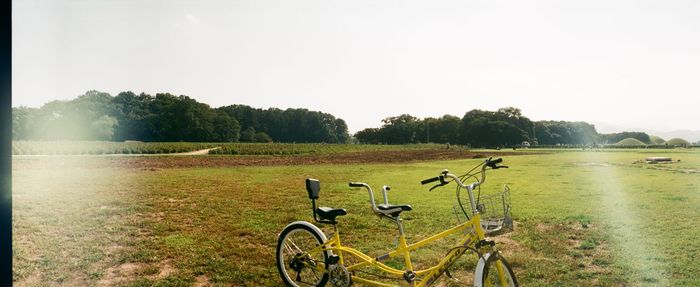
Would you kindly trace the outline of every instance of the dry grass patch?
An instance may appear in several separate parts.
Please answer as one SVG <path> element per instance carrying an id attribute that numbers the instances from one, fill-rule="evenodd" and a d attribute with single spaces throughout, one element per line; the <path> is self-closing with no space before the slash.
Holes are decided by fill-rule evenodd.
<path id="1" fill-rule="evenodd" d="M 522 220 L 515 232 L 497 237 L 495 241 L 509 247 L 503 251 L 509 259 L 521 281 L 530 281 L 535 282 L 534 286 L 554 286 L 566 282 L 572 286 L 623 286 L 624 282 L 621 275 L 621 270 L 615 268 L 611 263 L 612 257 L 602 230 L 587 219 L 582 223 L 578 221 L 552 221 Z"/>

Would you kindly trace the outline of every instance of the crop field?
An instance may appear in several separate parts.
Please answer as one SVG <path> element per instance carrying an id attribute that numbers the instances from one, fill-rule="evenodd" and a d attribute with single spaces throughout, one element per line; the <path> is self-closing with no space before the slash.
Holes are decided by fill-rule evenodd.
<path id="1" fill-rule="evenodd" d="M 413 211 L 402 213 L 409 244 L 456 224 L 454 184 L 428 192 L 428 187 L 419 185 L 420 180 L 437 175 L 445 167 L 454 173 L 464 172 L 495 151 L 471 152 L 440 147 L 369 147 L 364 150 L 346 150 L 289 156 L 253 155 L 214 155 L 171 157 L 102 157 L 68 156 L 13 158 L 13 278 L 16 286 L 281 286 L 274 259 L 277 234 L 290 222 L 298 220 L 312 221 L 311 205 L 304 188 L 304 179 L 311 176 L 321 181 L 320 205 L 346 208 L 349 214 L 338 219 L 344 243 L 375 257 L 393 248 L 397 235 L 395 224 L 372 215 L 366 191 L 347 188 L 348 180 L 368 182 L 377 191 L 385 184 L 392 187 L 388 197 L 393 204 L 412 204 Z M 700 286 L 700 245 L 697 241 L 700 198 L 700 151 L 696 149 L 651 150 L 529 150 L 498 154 L 510 168 L 491 171 L 482 190 L 484 194 L 498 192 L 505 183 L 511 188 L 515 231 L 494 238 L 524 286 Z M 434 264 L 452 246 L 449 239 L 421 249 L 412 258 L 419 269 Z M 647 164 L 638 160 L 653 156 L 673 157 L 674 164 Z M 474 269 L 475 256 L 467 254 L 456 268 Z M 448 278 L 437 286 L 453 286 Z M 401 268 L 401 261 L 388 263 Z"/>
<path id="2" fill-rule="evenodd" d="M 13 141 L 12 146 L 12 151 L 13 155 L 92 155 L 115 154 L 162 154 L 188 152 L 202 149 L 213 148 L 216 144 L 181 142 L 183 143 L 156 143 L 134 142 L 117 142 L 95 141 Z"/>

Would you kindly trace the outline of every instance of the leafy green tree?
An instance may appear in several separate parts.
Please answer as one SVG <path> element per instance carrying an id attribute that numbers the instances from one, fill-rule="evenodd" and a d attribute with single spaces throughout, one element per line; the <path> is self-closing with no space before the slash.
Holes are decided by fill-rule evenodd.
<path id="1" fill-rule="evenodd" d="M 144 93 L 137 95 L 130 91 L 120 93 L 111 100 L 116 108 L 113 115 L 119 123 L 115 130 L 113 139 L 118 141 L 131 140 L 151 140 L 153 128 L 151 124 L 157 115 L 151 113 L 150 106 L 154 99 L 153 97 Z"/>
<path id="2" fill-rule="evenodd" d="M 159 116 L 150 118 L 150 124 L 153 128 L 153 138 L 157 141 L 190 141 L 194 142 L 211 141 L 216 138 L 214 122 L 216 118 L 216 114 L 208 105 L 200 103 L 186 96 L 176 96 L 167 93 L 163 94 L 156 94 L 155 99 L 150 106 L 152 114 Z"/>
<path id="3" fill-rule="evenodd" d="M 148 125 L 152 129 L 148 140 L 159 141 L 183 141 L 184 139 L 183 132 L 185 128 L 182 117 L 184 115 L 184 111 L 178 104 L 178 98 L 175 96 L 168 93 L 156 94 L 154 99 L 149 106 L 150 113 L 157 116 L 148 118 Z"/>
<path id="4" fill-rule="evenodd" d="M 357 140 L 361 143 L 368 144 L 377 144 L 382 143 L 380 133 L 381 130 L 377 128 L 367 128 L 360 131 L 359 131 L 354 135 Z"/>
<path id="5" fill-rule="evenodd" d="M 419 127 L 419 123 L 417 118 L 407 114 L 403 114 L 395 117 L 389 117 L 382 120 L 384 124 L 382 127 L 382 133 L 381 133 L 383 141 L 389 144 L 400 144 L 415 143 L 417 140 L 416 135 Z"/>
<path id="6" fill-rule="evenodd" d="M 349 137 L 347 130 L 347 126 L 342 119 L 337 119 L 333 116 L 329 114 L 303 109 L 289 109 L 283 110 L 272 108 L 266 110 L 256 109 L 243 105 L 232 105 L 219 108 L 233 118 L 239 121 L 242 132 L 248 131 L 250 127 L 257 132 L 263 132 L 270 136 L 274 141 L 283 142 L 313 142 L 346 143 Z M 250 133 L 244 136 L 241 133 L 241 141 L 253 141 L 253 134 Z"/>
<path id="7" fill-rule="evenodd" d="M 425 142 L 444 143 L 457 143 L 459 139 L 458 133 L 460 128 L 461 122 L 460 118 L 452 115 L 444 115 L 439 118 L 424 118 L 421 122 L 418 134 L 422 136 L 418 138 L 425 137 Z"/>
<path id="8" fill-rule="evenodd" d="M 593 125 L 583 122 L 550 121 L 540 121 L 535 123 L 535 135 L 539 144 L 542 145 L 586 145 L 595 144 L 600 142 L 600 138 Z"/>
<path id="9" fill-rule="evenodd" d="M 333 125 L 332 123 L 333 131 L 334 135 L 337 143 L 348 143 L 350 139 L 346 122 L 342 119 L 338 118 L 333 120 Z"/>
<path id="10" fill-rule="evenodd" d="M 92 133 L 89 139 L 98 140 L 104 140 L 106 141 L 111 140 L 114 134 L 115 127 L 118 125 L 116 118 L 104 115 L 99 118 L 93 121 L 91 124 Z"/>
<path id="11" fill-rule="evenodd" d="M 237 120 L 234 119 L 224 112 L 216 109 L 213 121 L 214 136 L 214 140 L 218 142 L 238 142 L 240 135 L 240 126 Z"/>
<path id="12" fill-rule="evenodd" d="M 510 108 L 506 108 L 496 112 L 484 111 L 476 109 L 466 113 L 462 120 L 462 124 L 460 130 L 460 137 L 461 143 L 478 147 L 490 147 L 513 146 L 518 145 L 524 141 L 529 141 L 530 139 L 527 131 L 522 128 L 530 126 L 530 120 L 522 116 L 518 109 Z"/>
<path id="13" fill-rule="evenodd" d="M 12 140 L 27 140 L 34 139 L 35 135 L 35 119 L 38 115 L 39 109 L 27 107 L 20 107 L 16 108 L 12 108 Z"/>
<path id="14" fill-rule="evenodd" d="M 528 118 L 522 115 L 522 111 L 520 109 L 512 107 L 505 107 L 497 110 L 495 114 L 496 118 L 503 121 L 508 123 L 526 132 L 528 140 L 533 137 L 532 130 L 534 125 L 532 121 Z"/>
<path id="15" fill-rule="evenodd" d="M 273 142 L 272 138 L 270 136 L 263 132 L 256 132 L 254 136 L 254 141 L 260 143 L 269 143 Z"/>
<path id="16" fill-rule="evenodd" d="M 249 126 L 246 130 L 241 133 L 240 140 L 242 142 L 254 142 L 255 138 L 256 131 L 255 130 L 253 127 Z"/>
<path id="17" fill-rule="evenodd" d="M 82 140 L 89 139 L 89 133 L 91 120 L 84 117 L 85 113 L 76 110 L 74 105 L 67 101 L 51 101 L 40 108 L 39 114 L 36 118 L 35 127 L 35 131 L 36 139 L 45 140 L 59 140 L 63 139 L 72 140 Z"/>

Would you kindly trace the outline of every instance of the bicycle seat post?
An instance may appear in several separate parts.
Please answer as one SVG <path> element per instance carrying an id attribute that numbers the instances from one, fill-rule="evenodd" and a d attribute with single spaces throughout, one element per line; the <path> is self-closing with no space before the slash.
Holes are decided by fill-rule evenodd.
<path id="1" fill-rule="evenodd" d="M 388 200 L 388 196 L 387 192 L 391 189 L 390 186 L 384 185 L 382 189 L 383 194 L 384 204 L 389 205 Z"/>

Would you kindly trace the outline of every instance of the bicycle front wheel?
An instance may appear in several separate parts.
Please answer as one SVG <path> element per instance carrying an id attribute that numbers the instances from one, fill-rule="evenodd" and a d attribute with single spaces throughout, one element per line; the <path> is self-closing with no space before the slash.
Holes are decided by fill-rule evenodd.
<path id="1" fill-rule="evenodd" d="M 310 253 L 308 252 L 320 245 L 326 241 L 326 237 L 320 229 L 312 224 L 304 221 L 298 221 L 287 225 L 279 235 L 276 253 L 277 267 L 281 277 L 286 286 L 298 287 L 305 286 L 324 286 L 328 280 L 328 267 L 327 260 L 330 255 L 328 251 Z"/>
<path id="2" fill-rule="evenodd" d="M 505 259 L 499 254 L 487 254 L 478 265 L 476 271 L 474 283 L 474 287 L 519 287 L 515 275 L 511 267 Z"/>

